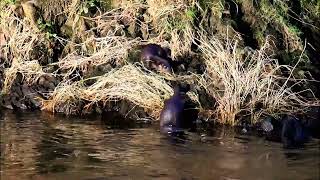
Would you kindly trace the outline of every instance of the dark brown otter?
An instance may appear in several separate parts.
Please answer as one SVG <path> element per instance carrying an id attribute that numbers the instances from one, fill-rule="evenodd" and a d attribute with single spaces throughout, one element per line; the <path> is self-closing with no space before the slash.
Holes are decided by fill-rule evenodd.
<path id="1" fill-rule="evenodd" d="M 182 126 L 182 115 L 184 108 L 185 101 L 183 96 L 180 91 L 180 87 L 176 86 L 174 90 L 174 92 L 173 96 L 165 101 L 164 106 L 161 112 L 160 117 L 160 131 L 163 133 L 168 134 L 172 134 L 183 133 Z"/>
<path id="2" fill-rule="evenodd" d="M 168 53 L 169 50 L 167 49 L 162 48 L 160 45 L 154 44 L 148 44 L 142 49 L 140 57 L 141 61 L 147 64 L 148 68 L 154 69 L 157 70 L 164 69 L 166 72 L 171 73 L 172 71 L 172 67 L 171 62 L 173 61 L 169 58 Z"/>
<path id="3" fill-rule="evenodd" d="M 260 123 L 261 128 L 266 136 L 267 139 L 273 141 L 282 142 L 285 148 L 295 148 L 300 147 L 309 140 L 311 136 L 310 129 L 309 129 L 307 124 L 306 124 L 301 120 L 293 116 L 287 115 L 282 119 L 267 118 Z"/>

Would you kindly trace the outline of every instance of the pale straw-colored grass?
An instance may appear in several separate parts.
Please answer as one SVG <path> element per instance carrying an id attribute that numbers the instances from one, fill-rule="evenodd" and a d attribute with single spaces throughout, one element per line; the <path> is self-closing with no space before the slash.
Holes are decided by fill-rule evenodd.
<path id="1" fill-rule="evenodd" d="M 48 101 L 44 101 L 43 108 L 44 109 L 54 112 L 55 107 L 57 107 L 63 104 L 70 104 L 66 109 L 65 113 L 72 113 L 79 102 L 83 100 L 89 102 L 85 108 L 89 108 L 92 104 L 100 102 L 106 103 L 111 101 L 126 100 L 138 106 L 143 108 L 154 117 L 158 117 L 165 99 L 169 98 L 173 91 L 163 76 L 146 70 L 146 69 L 143 70 L 136 66 L 131 64 L 127 64 L 119 69 L 115 69 L 104 75 L 92 78 L 96 80 L 95 83 L 89 86 L 85 86 L 80 82 L 76 82 L 69 85 L 62 84 L 55 89 Z"/>
<path id="2" fill-rule="evenodd" d="M 77 82 L 72 83 L 70 82 L 63 82 L 58 85 L 53 92 L 50 92 L 50 97 L 48 100 L 40 99 L 42 103 L 42 110 L 52 112 L 58 112 L 68 114 L 68 115 L 73 114 L 81 114 L 81 110 L 79 106 L 81 101 L 82 101 L 81 97 L 83 96 L 82 88 L 83 88 L 81 83 Z"/>
<path id="3" fill-rule="evenodd" d="M 193 32 L 193 18 L 187 13 L 192 13 L 194 12 L 190 9 L 195 6 L 196 2 L 193 0 L 189 0 L 185 1 L 177 0 L 172 1 L 168 0 L 147 0 L 146 2 L 148 9 L 148 14 L 147 23 L 148 21 L 152 24 L 152 28 L 157 32 L 157 36 L 154 36 L 157 41 L 163 41 L 163 39 L 169 38 L 169 44 L 171 51 L 171 56 L 174 60 L 179 56 L 183 56 L 191 52 L 192 39 L 189 38 L 188 34 Z"/>
<path id="4" fill-rule="evenodd" d="M 252 123 L 255 123 L 261 116 L 272 115 L 279 113 L 292 113 L 304 110 L 306 108 L 320 103 L 314 99 L 310 101 L 301 96 L 301 93 L 312 90 L 308 89 L 298 92 L 293 92 L 291 88 L 305 80 L 295 80 L 292 76 L 286 77 L 282 76 L 279 68 L 286 68 L 292 74 L 295 67 L 283 66 L 278 64 L 277 60 L 266 54 L 266 50 L 269 46 L 268 41 L 260 50 L 252 50 L 245 58 L 238 44 L 238 38 L 232 39 L 220 39 L 214 36 L 210 36 L 199 33 L 199 47 L 205 59 L 206 69 L 205 75 L 200 77 L 200 83 L 212 97 L 216 98 L 217 104 L 216 112 L 218 121 L 224 124 L 236 125 L 239 119 L 241 119 L 241 115 L 245 115 L 250 117 Z M 289 85 L 290 81 L 293 85 Z"/>
<path id="5" fill-rule="evenodd" d="M 16 79 L 17 73 L 21 73 L 23 77 L 23 81 L 24 81 L 30 85 L 36 82 L 38 78 L 45 74 L 42 69 L 42 68 L 37 60 L 29 61 L 25 61 L 21 59 L 14 58 L 11 63 L 11 64 L 10 68 L 6 68 L 4 72 L 5 80 L 4 78 L 4 83 L 2 91 L 5 94 L 9 92 L 14 81 Z"/>
<path id="6" fill-rule="evenodd" d="M 22 20 L 17 18 L 13 16 L 12 8 L 5 8 L 6 13 L 1 13 L 0 29 L 1 29 L 6 38 L 5 44 L 0 47 L 1 56 L 3 57 L 4 63 L 8 64 L 11 66 L 4 70 L 5 76 L 4 82 L 4 86 L 1 93 L 7 93 L 10 89 L 12 84 L 15 79 L 18 72 L 20 72 L 23 76 L 25 81 L 29 83 L 35 82 L 37 78 L 44 74 L 40 65 L 37 59 L 32 59 L 32 52 L 37 51 L 36 47 L 42 45 L 46 43 L 45 34 L 40 32 L 36 29 L 31 26 L 29 20 Z"/>
<path id="7" fill-rule="evenodd" d="M 94 53 L 86 55 L 86 51 L 83 47 L 80 52 L 73 52 L 69 54 L 56 63 L 62 70 L 68 70 L 65 76 L 71 73 L 77 68 L 83 72 L 87 72 L 90 67 L 95 67 L 104 64 L 111 63 L 124 65 L 127 60 L 128 56 L 130 50 L 134 48 L 139 42 L 137 39 L 132 39 L 120 36 L 106 36 L 108 37 L 96 38 L 92 38 L 91 41 L 95 43 L 92 44 L 92 48 L 94 48 Z M 78 46 L 85 44 L 85 42 L 77 45 Z"/>

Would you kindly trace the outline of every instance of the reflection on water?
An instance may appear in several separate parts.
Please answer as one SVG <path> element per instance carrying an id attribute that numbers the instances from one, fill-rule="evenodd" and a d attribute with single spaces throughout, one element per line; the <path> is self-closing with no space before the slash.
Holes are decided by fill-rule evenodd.
<path id="1" fill-rule="evenodd" d="M 56 117 L 42 113 L 22 113 L 4 112 L 0 117 L 1 133 L 1 179 L 82 179 L 86 180 L 121 179 L 180 179 L 216 179 L 220 180 L 243 179 L 250 179 L 254 180 L 261 179 L 320 179 L 319 140 L 313 140 L 304 149 L 296 150 L 283 150 L 281 144 L 266 141 L 257 137 L 236 135 L 230 130 L 221 129 L 214 132 L 213 136 L 202 137 L 196 134 L 190 134 L 188 140 L 182 141 L 174 141 L 160 135 L 156 127 L 148 127 L 138 128 L 134 125 L 124 129 L 115 129 L 96 120 Z"/>

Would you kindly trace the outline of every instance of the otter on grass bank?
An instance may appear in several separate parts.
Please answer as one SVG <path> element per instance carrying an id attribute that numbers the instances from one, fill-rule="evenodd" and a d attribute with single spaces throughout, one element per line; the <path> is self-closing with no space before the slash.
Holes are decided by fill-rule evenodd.
<path id="1" fill-rule="evenodd" d="M 171 73 L 172 71 L 171 60 L 168 55 L 168 50 L 167 50 L 156 44 L 148 44 L 142 49 L 140 57 L 141 61 L 147 64 L 148 68 L 149 68 L 157 70 L 164 69 L 165 71 L 166 72 Z"/>

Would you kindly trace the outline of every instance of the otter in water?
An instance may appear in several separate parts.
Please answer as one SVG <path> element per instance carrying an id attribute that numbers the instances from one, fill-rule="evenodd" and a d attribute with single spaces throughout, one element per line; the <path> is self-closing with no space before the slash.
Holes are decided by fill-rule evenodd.
<path id="1" fill-rule="evenodd" d="M 297 147 L 301 146 L 302 145 L 306 142 L 308 141 L 309 137 L 309 133 L 308 133 L 306 128 L 305 128 L 300 120 L 292 116 L 288 116 L 283 120 L 283 124 L 281 134 L 281 138 L 283 143 L 286 148 Z"/>
<path id="2" fill-rule="evenodd" d="M 187 108 L 186 102 L 188 98 L 187 99 L 186 92 L 188 92 L 190 88 L 189 84 L 186 86 L 176 85 L 174 89 L 174 93 L 170 98 L 165 101 L 164 106 L 161 112 L 160 117 L 160 129 L 161 133 L 167 134 L 175 136 L 183 136 L 184 134 L 184 128 L 192 128 L 192 124 L 193 122 L 196 118 L 197 112 L 196 113 L 184 108 Z"/>
<path id="3" fill-rule="evenodd" d="M 300 147 L 306 142 L 307 142 L 310 136 L 309 129 L 305 126 L 301 120 L 295 117 L 287 115 L 284 119 L 280 120 L 269 118 L 261 122 L 261 128 L 267 136 L 266 136 L 268 140 L 277 141 L 281 141 L 283 144 L 285 148 L 293 148 Z"/>
<path id="4" fill-rule="evenodd" d="M 174 93 L 173 96 L 165 101 L 164 106 L 161 112 L 160 117 L 160 129 L 162 133 L 167 133 L 171 134 L 182 133 L 183 131 L 181 128 L 181 118 L 184 107 L 184 99 L 181 94 L 180 89 L 177 85 L 174 89 Z"/>
<path id="5" fill-rule="evenodd" d="M 154 44 L 148 44 L 143 48 L 141 53 L 140 58 L 142 62 L 146 62 L 149 68 L 158 70 L 162 69 L 166 70 L 164 71 L 170 73 L 172 72 L 172 68 L 171 64 L 172 60 L 170 59 L 168 55 L 169 49 L 162 48 L 160 45 Z"/>

